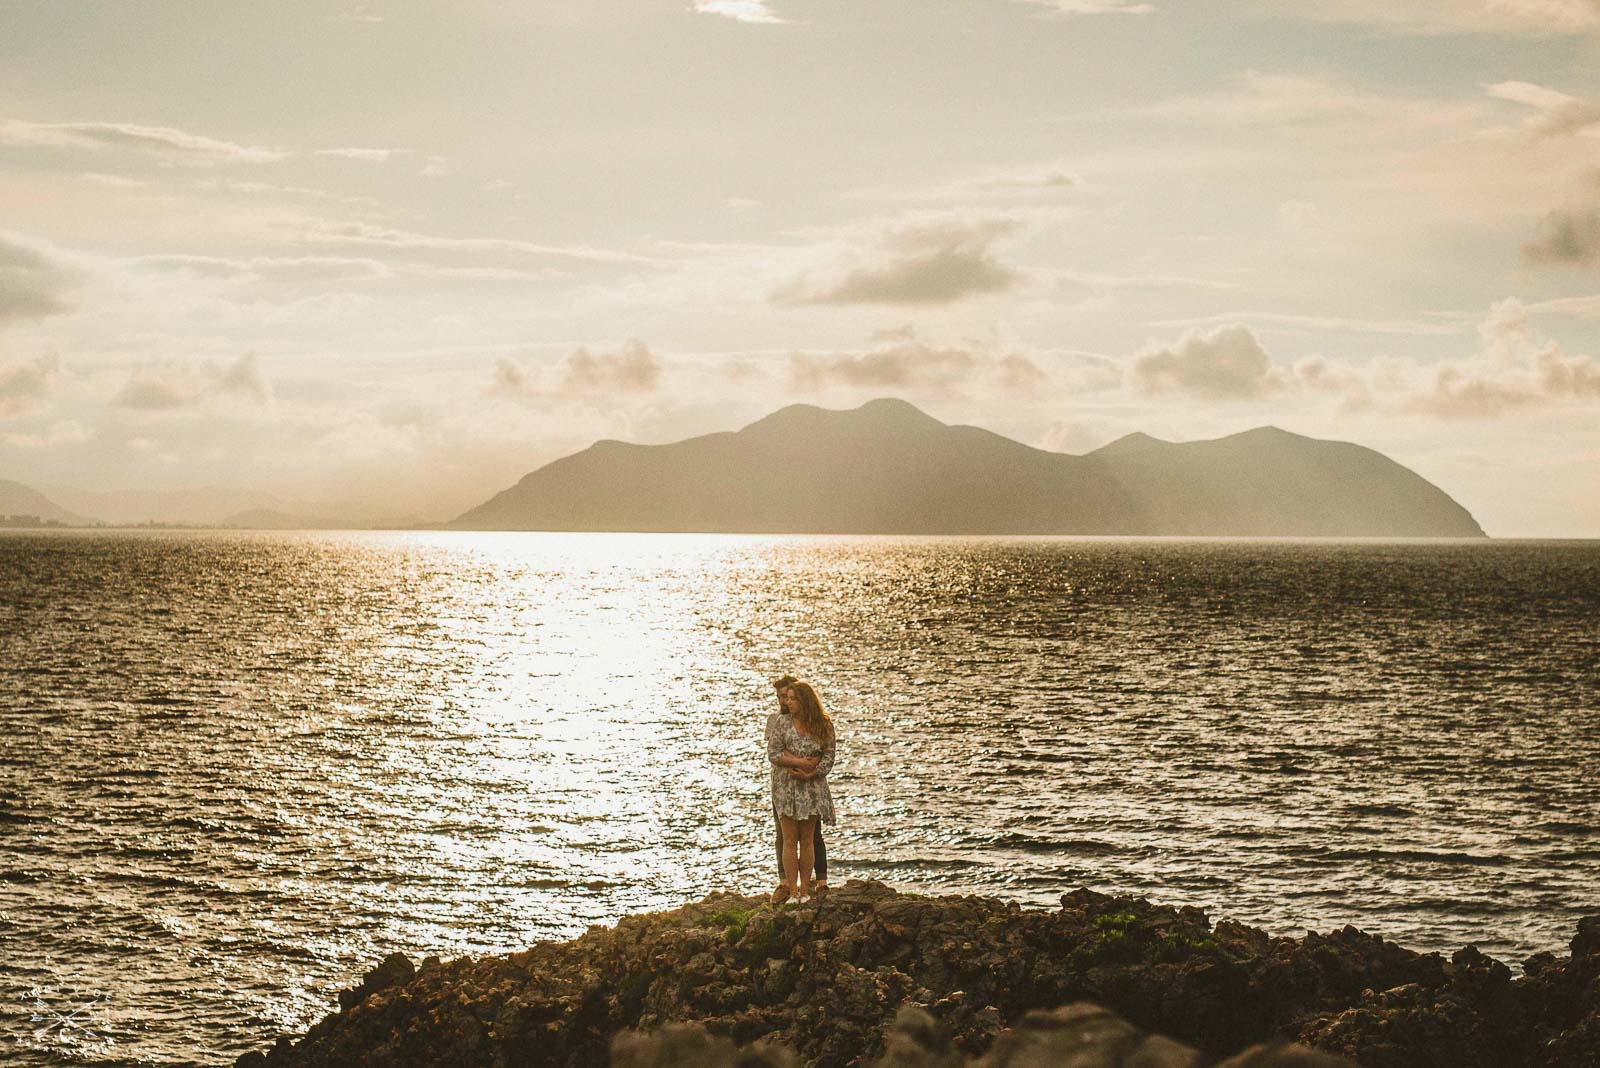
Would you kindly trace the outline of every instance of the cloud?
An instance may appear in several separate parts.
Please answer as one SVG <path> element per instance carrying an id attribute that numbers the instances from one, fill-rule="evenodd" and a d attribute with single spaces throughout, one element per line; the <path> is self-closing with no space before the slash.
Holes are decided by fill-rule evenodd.
<path id="1" fill-rule="evenodd" d="M 1554 110 L 1569 104 L 1574 99 L 1566 94 L 1530 83 L 1519 81 L 1507 81 L 1498 83 L 1487 84 L 1483 86 L 1491 97 L 1520 103 L 1543 110 Z"/>
<path id="2" fill-rule="evenodd" d="M 318 201 L 374 207 L 379 206 L 380 201 L 370 196 L 340 194 L 317 188 L 250 181 L 244 181 L 207 179 L 196 183 L 196 188 L 208 192 L 230 192 L 242 194 L 307 198 Z"/>
<path id="3" fill-rule="evenodd" d="M 936 348 L 920 341 L 913 341 L 858 355 L 819 356 L 801 353 L 793 355 L 790 362 L 790 379 L 796 389 L 814 391 L 835 384 L 871 389 L 899 389 L 944 390 L 964 381 L 972 372 L 978 362 L 971 352 L 952 348 Z"/>
<path id="4" fill-rule="evenodd" d="M 1010 354 L 1001 358 L 997 365 L 997 380 L 1002 389 L 1012 393 L 1027 393 L 1036 391 L 1044 385 L 1048 377 L 1040 367 L 1027 357 L 1019 354 Z"/>
<path id="5" fill-rule="evenodd" d="M 23 360 L 0 364 L 0 417 L 8 418 L 17 415 L 30 408 L 46 396 L 60 373 L 61 362 L 58 354 L 52 352 L 43 354 L 30 360 Z"/>
<path id="6" fill-rule="evenodd" d="M 156 155 L 170 162 L 198 166 L 211 166 L 230 163 L 268 163 L 288 158 L 290 152 L 242 145 L 186 132 L 175 128 L 124 123 L 92 122 L 43 124 L 14 120 L 0 120 L 0 144 L 29 147 L 108 149 L 130 149 Z"/>
<path id="7" fill-rule="evenodd" d="M 793 281 L 773 295 L 776 302 L 795 304 L 856 304 L 927 305 L 948 304 L 970 296 L 1009 291 L 1022 284 L 1022 273 L 996 260 L 990 248 L 999 238 L 1019 230 L 1022 222 L 1013 218 L 970 219 L 957 216 L 929 216 L 894 224 L 873 237 L 868 248 L 847 253 L 847 262 Z"/>
<path id="8" fill-rule="evenodd" d="M 1542 222 L 1535 238 L 1521 248 L 1523 258 L 1530 263 L 1540 265 L 1571 266 L 1600 266 L 1600 209 L 1563 209 L 1548 213 Z"/>
<path id="9" fill-rule="evenodd" d="M 466 238 L 442 236 L 378 226 L 361 222 L 314 220 L 300 227 L 296 237 L 307 243 L 450 253 L 475 253 L 498 252 L 611 263 L 655 264 L 661 261 L 637 255 L 583 246 L 557 246 L 506 238 Z"/>
<path id="10" fill-rule="evenodd" d="M 130 178 L 126 176 L 97 172 L 83 172 L 79 176 L 82 180 L 105 187 L 127 189 L 147 187 L 153 183 Z"/>
<path id="11" fill-rule="evenodd" d="M 188 361 L 157 361 L 137 367 L 111 401 L 114 406 L 149 412 L 165 411 L 189 407 L 216 398 L 234 398 L 261 404 L 271 400 L 270 388 L 261 374 L 254 353 L 247 353 L 228 364 Z"/>
<path id="12" fill-rule="evenodd" d="M 1280 332 L 1285 331 L 1305 332 L 1316 331 L 1363 334 L 1414 336 L 1452 336 L 1467 332 L 1465 327 L 1454 322 L 1399 320 L 1378 320 L 1332 316 L 1245 311 L 1234 311 L 1211 315 L 1152 321 L 1149 325 L 1168 327 L 1195 327 L 1240 324 L 1263 324 Z"/>
<path id="13" fill-rule="evenodd" d="M 371 258 L 328 256 L 256 256 L 236 258 L 191 254 L 172 253 L 131 257 L 121 262 L 138 271 L 180 275 L 190 278 L 224 280 L 247 283 L 262 282 L 278 282 L 320 284 L 345 281 L 381 280 L 391 277 L 394 272 L 390 265 Z"/>
<path id="14" fill-rule="evenodd" d="M 1235 324 L 1208 333 L 1192 332 L 1174 345 L 1148 349 L 1134 358 L 1131 380 L 1139 390 L 1148 394 L 1180 393 L 1208 400 L 1249 400 L 1280 388 L 1283 382 L 1271 359 L 1249 328 Z"/>
<path id="15" fill-rule="evenodd" d="M 1567 356 L 1556 342 L 1540 337 L 1533 329 L 1526 306 L 1514 297 L 1493 304 L 1479 328 L 1482 348 L 1477 358 L 1436 367 L 1430 389 L 1414 403 L 1414 407 L 1446 419 L 1476 419 L 1496 417 L 1511 409 L 1553 401 L 1600 399 L 1600 364 L 1586 356 Z"/>
<path id="16" fill-rule="evenodd" d="M 568 393 L 604 394 L 620 392 L 650 392 L 658 389 L 662 363 L 642 342 L 630 340 L 616 353 L 592 352 L 586 348 L 580 348 L 566 358 L 561 388 Z"/>
<path id="17" fill-rule="evenodd" d="M 320 156 L 334 157 L 363 162 L 384 163 L 401 150 L 383 148 L 355 147 L 342 147 L 338 148 L 318 150 L 314 154 Z"/>
<path id="18" fill-rule="evenodd" d="M 517 399 L 538 395 L 536 369 L 530 368 L 507 357 L 499 357 L 493 367 L 490 383 L 486 391 L 489 395 Z"/>
<path id="19" fill-rule="evenodd" d="M 906 327 L 874 334 L 872 347 L 865 352 L 824 354 L 796 353 L 790 356 L 788 372 L 791 387 L 807 393 L 839 387 L 875 392 L 898 390 L 941 394 L 973 385 L 988 385 L 1004 393 L 1025 393 L 1038 390 L 1047 381 L 1048 375 L 1030 358 L 1017 352 L 996 353 L 983 343 L 935 344 L 920 338 L 912 328 Z"/>
<path id="20" fill-rule="evenodd" d="M 544 371 L 537 365 L 502 356 L 494 362 L 486 394 L 507 400 L 526 401 L 552 396 L 610 396 L 653 393 L 659 389 L 662 370 L 661 360 L 642 342 L 630 339 L 614 352 L 596 351 L 580 346 L 559 364 L 559 382 L 553 390 L 542 387 Z"/>
<path id="21" fill-rule="evenodd" d="M 10 433 L 0 434 L 0 442 L 17 449 L 37 451 L 80 445 L 92 440 L 93 434 L 75 420 L 55 421 L 41 433 Z"/>
<path id="22" fill-rule="evenodd" d="M 1582 319 L 1600 320 L 1600 294 L 1586 296 L 1563 298 L 1556 298 L 1529 305 L 1527 310 L 1535 312 L 1560 314 Z"/>
<path id="23" fill-rule="evenodd" d="M 1537 394 L 1524 386 L 1469 372 L 1454 364 L 1445 364 L 1436 369 L 1430 389 L 1412 403 L 1412 407 L 1445 419 L 1456 420 L 1479 419 L 1497 417 L 1512 408 L 1529 404 L 1538 399 Z"/>
<path id="24" fill-rule="evenodd" d="M 1465 33 L 1516 36 L 1543 37 L 1583 34 L 1600 30 L 1600 0 L 1327 0 L 1307 8 L 1310 18 L 1369 25 L 1404 33 L 1437 34 Z M 1262 6 L 1275 13 L 1280 6 L 1274 2 Z"/>
<path id="25" fill-rule="evenodd" d="M 1600 105 L 1545 87 L 1523 81 L 1508 81 L 1486 85 L 1485 89 L 1491 97 L 1525 105 L 1541 113 L 1531 124 L 1532 131 L 1538 135 L 1552 137 L 1576 134 L 1600 133 Z"/>
<path id="26" fill-rule="evenodd" d="M 741 22 L 755 24 L 783 24 L 787 21 L 771 10 L 768 0 L 696 0 L 692 8 L 695 12 L 722 16 Z"/>
<path id="27" fill-rule="evenodd" d="M 70 311 L 72 306 L 66 297 L 79 281 L 79 273 L 38 248 L 0 233 L 0 329 L 10 323 L 40 319 Z"/>
<path id="28" fill-rule="evenodd" d="M 1052 171 L 1035 175 L 1006 175 L 983 179 L 971 183 L 970 188 L 982 192 L 1044 190 L 1070 188 L 1076 184 L 1072 176 L 1060 171 Z"/>
<path id="29" fill-rule="evenodd" d="M 1144 393 L 1177 393 L 1212 401 L 1240 401 L 1272 396 L 1330 397 L 1349 410 L 1382 408 L 1392 412 L 1421 412 L 1449 420 L 1490 419 L 1517 408 L 1600 399 L 1600 363 L 1587 356 L 1570 356 L 1534 330 L 1526 306 L 1514 297 L 1493 304 L 1478 327 L 1480 346 L 1474 354 L 1420 368 L 1408 361 L 1385 357 L 1362 364 L 1334 364 L 1319 355 L 1307 356 L 1288 366 L 1273 360 L 1246 326 L 1236 324 L 1208 334 L 1192 333 L 1176 344 L 1146 351 L 1134 359 L 1128 378 Z"/>
<path id="30" fill-rule="evenodd" d="M 1264 125 L 1345 122 L 1354 124 L 1363 137 L 1369 138 L 1402 120 L 1418 120 L 1430 123 L 1446 121 L 1453 127 L 1465 112 L 1459 105 L 1372 93 L 1334 79 L 1294 72 L 1286 73 L 1250 69 L 1231 76 L 1227 86 L 1215 91 L 1179 97 L 1136 109 L 1137 113 L 1157 118 L 1190 121 L 1209 121 L 1232 125 Z"/>
<path id="31" fill-rule="evenodd" d="M 1142 15 L 1153 13 L 1156 9 L 1155 4 L 1126 0 L 1020 0 L 1024 2 L 1043 6 L 1065 15 L 1096 15 L 1109 14 Z"/>

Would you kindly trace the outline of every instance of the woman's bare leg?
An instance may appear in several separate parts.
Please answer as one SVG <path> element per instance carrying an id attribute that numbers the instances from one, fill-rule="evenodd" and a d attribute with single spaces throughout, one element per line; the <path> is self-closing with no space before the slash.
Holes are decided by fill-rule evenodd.
<path id="1" fill-rule="evenodd" d="M 797 822 L 793 817 L 783 816 L 780 820 L 783 839 L 782 857 L 783 867 L 783 878 L 782 883 L 792 891 L 796 889 L 799 870 L 799 839 Z"/>
<path id="2" fill-rule="evenodd" d="M 798 838 L 798 867 L 801 893 L 810 894 L 813 881 L 813 872 L 815 861 L 815 829 L 817 820 L 813 818 L 797 822 L 796 831 Z"/>

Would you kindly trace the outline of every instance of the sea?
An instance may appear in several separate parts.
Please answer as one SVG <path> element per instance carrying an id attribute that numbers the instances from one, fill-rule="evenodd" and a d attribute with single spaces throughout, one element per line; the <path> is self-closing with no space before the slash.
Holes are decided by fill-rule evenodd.
<path id="1" fill-rule="evenodd" d="M 1600 542 L 929 538 L 409 532 L 59 532 L 0 533 L 0 1058 L 5 1064 L 219 1065 L 308 1027 L 381 957 L 503 953 L 721 891 L 764 892 L 777 881 L 762 725 L 775 704 L 770 679 L 788 672 L 813 683 L 837 725 L 836 825 L 827 829 L 830 883 L 869 878 L 919 892 L 989 894 L 1048 909 L 1076 886 L 1201 908 L 1287 936 L 1354 925 L 1424 952 L 1474 945 L 1514 966 L 1536 951 L 1564 952 L 1579 917 L 1600 910 Z"/>

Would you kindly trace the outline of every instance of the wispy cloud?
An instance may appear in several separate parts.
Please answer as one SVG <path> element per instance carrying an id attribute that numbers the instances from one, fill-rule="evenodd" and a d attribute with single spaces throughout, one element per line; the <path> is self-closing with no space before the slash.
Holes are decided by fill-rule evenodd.
<path id="1" fill-rule="evenodd" d="M 377 207 L 380 202 L 373 197 L 345 195 L 311 187 L 249 181 L 221 181 L 209 178 L 196 183 L 196 188 L 206 192 L 226 192 L 253 195 L 300 198 L 324 202 Z"/>
<path id="2" fill-rule="evenodd" d="M 1203 316 L 1153 321 L 1147 325 L 1162 327 L 1196 327 L 1251 323 L 1288 330 L 1403 336 L 1452 336 L 1467 332 L 1467 322 L 1408 320 L 1381 320 L 1334 316 L 1263 312 L 1227 312 Z"/>
<path id="3" fill-rule="evenodd" d="M 1600 136 L 1600 105 L 1550 88 L 1523 81 L 1507 81 L 1485 85 L 1485 89 L 1491 97 L 1521 104 L 1535 109 L 1541 113 L 1532 120 L 1532 128 L 1535 133 L 1546 136 L 1559 136 L 1573 134 Z"/>
<path id="4" fill-rule="evenodd" d="M 333 157 L 357 161 L 379 163 L 386 162 L 393 156 L 402 150 L 386 148 L 358 147 L 341 147 L 328 149 L 317 150 L 314 155 Z"/>
<path id="5" fill-rule="evenodd" d="M 0 144 L 31 147 L 78 148 L 97 150 L 128 149 L 155 155 L 169 162 L 197 166 L 211 166 L 230 163 L 270 163 L 288 158 L 291 152 L 245 145 L 195 134 L 169 127 L 107 122 L 37 123 L 15 120 L 0 120 Z"/>
<path id="6" fill-rule="evenodd" d="M 699 13 L 723 16 L 740 22 L 756 24 L 783 24 L 787 21 L 771 9 L 767 0 L 696 0 L 692 9 Z"/>
<path id="7" fill-rule="evenodd" d="M 1065 189 L 1076 185 L 1075 180 L 1069 175 L 1061 171 L 1052 171 L 1044 173 L 1029 175 L 1004 175 L 975 180 L 969 188 L 982 192 L 1009 192 Z"/>
<path id="8" fill-rule="evenodd" d="M 498 252 L 622 264 L 655 264 L 661 261 L 640 255 L 585 246 L 552 245 L 507 238 L 453 237 L 379 226 L 361 222 L 316 220 L 300 227 L 296 236 L 307 243 L 407 250 L 468 253 Z"/>
<path id="9" fill-rule="evenodd" d="M 1065 15 L 1144 15 L 1153 13 L 1157 8 L 1154 4 L 1132 0 L 1019 0 L 1023 2 L 1043 6 Z"/>
<path id="10" fill-rule="evenodd" d="M 1548 37 L 1582 34 L 1600 30 L 1600 3 L 1595 0 L 1325 0 L 1318 4 L 1305 6 L 1308 18 L 1367 25 L 1402 33 L 1431 34 L 1480 34 L 1531 37 Z M 1267 0 L 1261 6 L 1273 12 L 1282 9 L 1276 0 Z"/>
<path id="11" fill-rule="evenodd" d="M 1233 124 L 1277 124 L 1340 119 L 1362 122 L 1384 122 L 1406 117 L 1453 119 L 1463 115 L 1463 109 L 1428 99 L 1408 98 L 1372 93 L 1335 79 L 1292 72 L 1247 70 L 1232 76 L 1228 85 L 1215 91 L 1178 97 L 1140 109 L 1138 113 L 1159 118 L 1187 121 L 1201 120 Z"/>
<path id="12" fill-rule="evenodd" d="M 1586 296 L 1563 298 L 1557 298 L 1527 305 L 1529 312 L 1559 314 L 1576 318 L 1600 320 L 1600 294 Z"/>

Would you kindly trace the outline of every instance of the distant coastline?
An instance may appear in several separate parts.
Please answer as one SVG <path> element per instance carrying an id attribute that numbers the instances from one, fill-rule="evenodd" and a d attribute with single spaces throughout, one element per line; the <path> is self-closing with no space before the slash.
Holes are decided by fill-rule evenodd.
<path id="1" fill-rule="evenodd" d="M 0 478 L 0 515 L 35 518 L 38 522 L 0 522 L 0 527 L 277 530 L 418 529 L 693 533 L 1483 538 L 1488 536 L 1468 511 L 1437 486 L 1372 449 L 1262 427 L 1214 440 L 1174 443 L 1134 432 L 1084 455 L 1048 452 L 976 427 L 945 425 L 903 400 L 884 398 L 844 412 L 792 404 L 738 431 L 714 433 L 665 445 L 639 445 L 607 440 L 540 467 L 497 495 L 451 520 L 391 512 L 369 503 L 286 501 L 259 492 L 219 489 L 69 494 L 73 512 L 33 487 Z"/>

